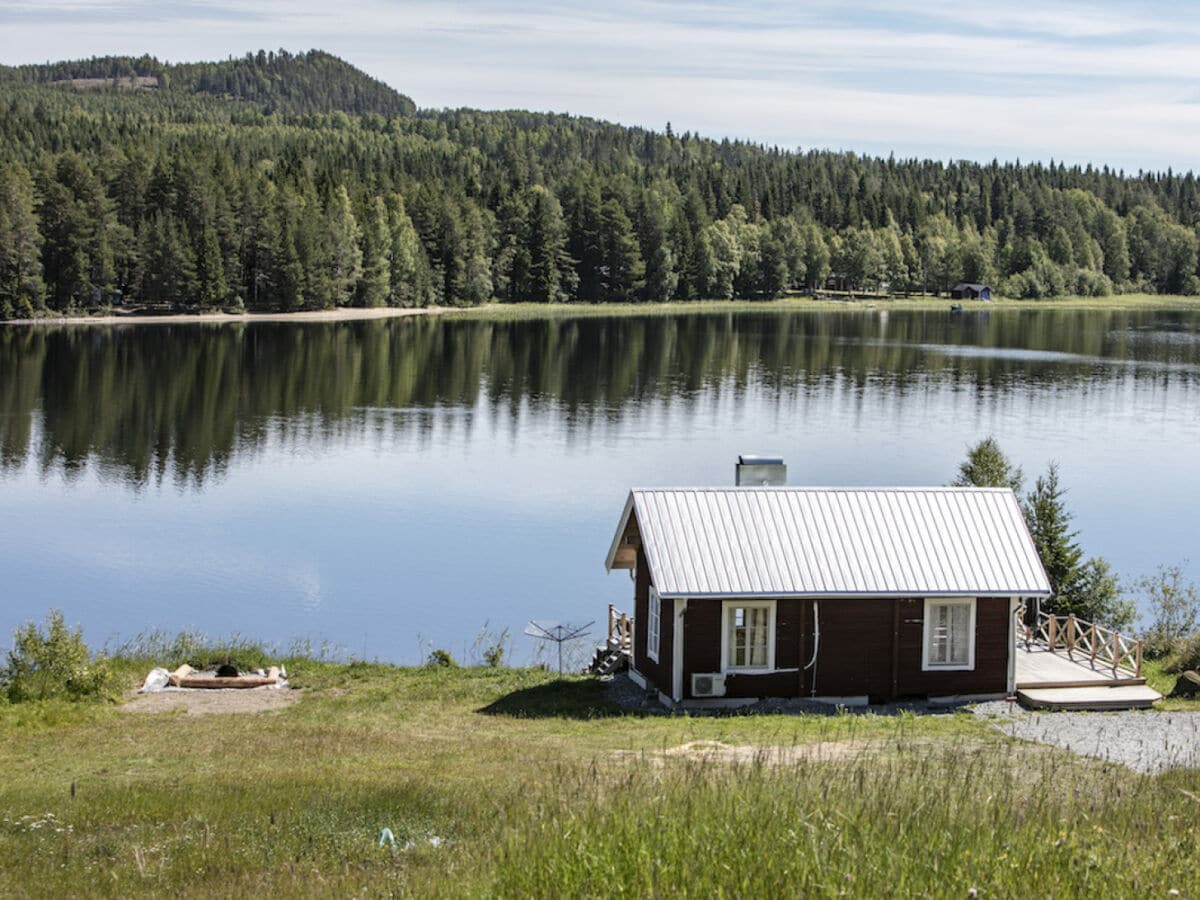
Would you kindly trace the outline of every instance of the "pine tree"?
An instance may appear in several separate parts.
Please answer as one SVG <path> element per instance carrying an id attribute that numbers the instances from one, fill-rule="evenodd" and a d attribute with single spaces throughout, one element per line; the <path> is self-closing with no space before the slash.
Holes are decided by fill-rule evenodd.
<path id="1" fill-rule="evenodd" d="M 274 275 L 275 257 L 280 250 L 281 228 L 278 212 L 278 199 L 274 184 L 269 179 L 259 178 L 245 187 L 240 215 L 242 226 L 239 238 L 239 257 L 241 261 L 241 295 L 252 309 L 268 308 L 275 303 L 276 299 L 271 281 Z"/>
<path id="2" fill-rule="evenodd" d="M 195 254 L 196 262 L 196 301 L 202 309 L 212 309 L 222 306 L 228 298 L 228 292 L 224 269 L 224 264 L 216 230 L 211 223 L 205 223 L 202 229 L 199 244 Z"/>
<path id="3" fill-rule="evenodd" d="M 338 307 L 351 305 L 363 271 L 362 233 L 353 212 L 348 193 L 344 185 L 339 185 L 331 197 L 325 213 L 325 234 L 328 250 L 327 262 L 328 268 L 328 293 L 324 298 L 324 305 Z"/>
<path id="4" fill-rule="evenodd" d="M 387 305 L 391 285 L 391 270 L 390 257 L 392 241 L 386 206 L 382 197 L 377 197 L 370 201 L 363 219 L 362 234 L 362 274 L 357 293 L 357 302 L 359 306 L 374 307 Z"/>
<path id="5" fill-rule="evenodd" d="M 301 255 L 300 243 L 304 236 L 301 230 L 301 222 L 308 218 L 304 216 L 304 200 L 288 187 L 279 192 L 278 205 L 279 234 L 270 251 L 270 274 L 267 280 L 270 287 L 270 306 L 284 310 L 302 309 L 310 304 L 309 291 L 311 282 L 320 271 L 316 268 L 312 269 L 313 278 L 306 277 L 305 265 Z"/>
<path id="6" fill-rule="evenodd" d="M 561 208 L 553 194 L 543 187 L 536 186 L 532 189 L 528 215 L 528 222 L 524 244 L 528 262 L 528 286 L 526 298 L 535 302 L 560 302 L 566 300 L 573 276 L 571 261 L 566 251 L 567 239 Z"/>
<path id="7" fill-rule="evenodd" d="M 630 301 L 641 286 L 645 269 L 631 221 L 619 203 L 613 198 L 602 204 L 600 214 L 600 243 L 601 247 L 600 286 L 603 299 L 609 301 Z"/>
<path id="8" fill-rule="evenodd" d="M 114 262 L 108 238 L 110 228 L 114 221 L 112 206 L 100 183 L 84 160 L 77 153 L 62 154 L 41 189 L 42 201 L 39 212 L 44 240 L 43 259 L 52 308 L 63 310 L 87 308 L 102 301 L 104 292 L 113 286 Z"/>
<path id="9" fill-rule="evenodd" d="M 425 251 L 411 219 L 406 210 L 403 198 L 398 194 L 391 194 L 385 200 L 388 218 L 388 228 L 391 239 L 389 258 L 390 276 L 389 305 L 402 307 L 425 306 L 430 302 L 430 273 Z"/>
<path id="10" fill-rule="evenodd" d="M 603 207 L 598 180 L 592 178 L 575 186 L 571 199 L 572 206 L 569 219 L 570 233 L 568 251 L 571 257 L 577 260 L 578 298 L 585 302 L 598 302 L 607 299 L 605 286 L 607 262 L 605 258 Z"/>
<path id="11" fill-rule="evenodd" d="M 667 302 L 674 298 L 678 287 L 679 277 L 676 268 L 676 256 L 668 241 L 667 219 L 662 198 L 656 190 L 645 193 L 639 212 L 638 230 L 641 254 L 645 262 L 644 284 L 642 294 L 643 298 L 651 302 Z"/>
<path id="12" fill-rule="evenodd" d="M 491 265 L 493 239 L 491 229 L 491 224 L 480 209 L 473 204 L 468 204 L 463 212 L 463 266 L 461 291 L 455 298 L 456 304 L 477 305 L 491 301 L 494 295 Z"/>
<path id="13" fill-rule="evenodd" d="M 42 277 L 41 249 L 42 239 L 35 210 L 33 181 L 26 169 L 17 165 L 0 166 L 0 318 L 7 318 L 17 315 L 28 316 L 43 306 L 45 287 Z"/>
<path id="14" fill-rule="evenodd" d="M 141 234 L 142 246 L 138 276 L 140 292 L 144 301 L 151 304 L 178 306 L 189 306 L 196 303 L 198 285 L 196 257 L 180 222 L 169 214 L 157 213 Z"/>
<path id="15" fill-rule="evenodd" d="M 513 193 L 503 199 L 497 212 L 498 247 L 494 264 L 496 294 L 503 299 L 515 302 L 524 299 L 529 295 L 530 262 L 528 234 L 530 212 L 528 206 L 529 192 L 523 191 Z"/>

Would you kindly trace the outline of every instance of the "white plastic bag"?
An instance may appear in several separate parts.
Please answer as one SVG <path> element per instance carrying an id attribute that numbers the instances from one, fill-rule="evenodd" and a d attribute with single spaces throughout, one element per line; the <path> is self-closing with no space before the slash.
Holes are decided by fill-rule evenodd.
<path id="1" fill-rule="evenodd" d="M 154 668 L 148 675 L 139 693 L 157 692 L 167 688 L 169 681 L 169 672 L 163 668 Z"/>

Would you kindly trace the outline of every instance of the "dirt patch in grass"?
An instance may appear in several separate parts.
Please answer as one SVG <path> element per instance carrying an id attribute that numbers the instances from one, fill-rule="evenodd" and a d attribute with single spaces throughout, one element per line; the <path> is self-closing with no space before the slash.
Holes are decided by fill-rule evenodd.
<path id="1" fill-rule="evenodd" d="M 122 711 L 136 713 L 158 713 L 182 711 L 188 716 L 199 716 L 213 714 L 258 713 L 285 708 L 297 702 L 302 694 L 299 690 L 283 688 L 262 687 L 248 689 L 169 691 L 135 695 L 121 707 Z"/>
<path id="2" fill-rule="evenodd" d="M 726 764 L 755 764 L 769 766 L 791 765 L 802 762 L 828 762 L 860 759 L 883 752 L 888 742 L 879 740 L 856 740 L 822 741 L 813 743 L 777 746 L 771 745 L 735 745 L 716 740 L 695 740 L 656 753 L 646 754 L 635 751 L 617 751 L 617 757 L 623 759 L 642 758 L 659 762 L 669 759 Z"/>

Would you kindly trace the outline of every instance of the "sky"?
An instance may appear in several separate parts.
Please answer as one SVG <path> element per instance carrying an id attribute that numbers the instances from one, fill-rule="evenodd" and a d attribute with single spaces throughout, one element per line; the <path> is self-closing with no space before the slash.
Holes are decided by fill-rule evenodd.
<path id="1" fill-rule="evenodd" d="M 334 53 L 410 96 L 423 108 L 464 107 L 565 112 L 647 127 L 750 140 L 789 149 L 825 148 L 910 158 L 1088 162 L 1132 170 L 1200 167 L 1200 4 L 927 0 L 680 3 L 614 0 L 601 3 L 537 0 L 516 3 L 258 0 L 0 0 L 0 63 L 15 64 L 103 55 L 148 53 L 170 61 L 221 59 L 261 48 L 321 49 Z"/>

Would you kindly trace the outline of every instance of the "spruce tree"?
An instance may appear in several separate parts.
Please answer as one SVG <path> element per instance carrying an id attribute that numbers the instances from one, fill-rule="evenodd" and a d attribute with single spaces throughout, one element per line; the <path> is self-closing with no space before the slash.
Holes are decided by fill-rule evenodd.
<path id="1" fill-rule="evenodd" d="M 1078 606 L 1082 551 L 1076 539 L 1078 533 L 1069 529 L 1072 515 L 1067 509 L 1064 500 L 1065 491 L 1060 484 L 1057 463 L 1051 462 L 1045 475 L 1038 478 L 1026 501 L 1025 514 L 1034 543 L 1050 582 L 1052 595 L 1042 608 L 1062 614 L 1081 611 L 1072 607 Z"/>
<path id="2" fill-rule="evenodd" d="M 958 473 L 952 484 L 961 487 L 973 486 L 980 487 L 1008 487 L 1019 494 L 1023 481 L 1023 473 L 1020 467 L 1010 462 L 993 436 L 989 436 L 968 449 L 966 459 L 960 464 Z"/>

